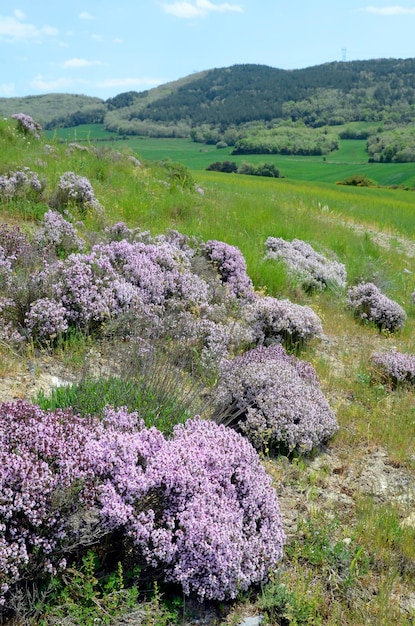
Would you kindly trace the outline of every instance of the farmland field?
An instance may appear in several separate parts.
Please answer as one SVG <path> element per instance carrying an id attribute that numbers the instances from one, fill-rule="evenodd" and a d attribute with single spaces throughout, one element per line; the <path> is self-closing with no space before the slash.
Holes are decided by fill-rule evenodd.
<path id="1" fill-rule="evenodd" d="M 341 140 L 339 150 L 325 157 L 319 156 L 255 155 L 231 155 L 232 148 L 217 149 L 214 145 L 199 144 L 186 139 L 165 139 L 130 136 L 124 140 L 114 133 L 105 131 L 101 125 L 90 124 L 77 127 L 46 132 L 47 136 L 70 141 L 91 141 L 104 146 L 108 144 L 119 150 L 127 148 L 134 151 L 138 157 L 146 160 L 157 161 L 168 159 L 179 162 L 194 171 L 203 170 L 214 161 L 234 160 L 238 165 L 245 161 L 252 163 L 266 162 L 275 164 L 284 178 L 301 180 L 334 183 L 355 175 L 364 175 L 378 185 L 415 187 L 415 163 L 368 163 L 368 156 L 365 149 L 366 144 L 365 140 Z"/>

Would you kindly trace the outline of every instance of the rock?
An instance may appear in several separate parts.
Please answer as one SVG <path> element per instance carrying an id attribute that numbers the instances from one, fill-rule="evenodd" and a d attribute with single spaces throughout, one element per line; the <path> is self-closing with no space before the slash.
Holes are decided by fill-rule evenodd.
<path id="1" fill-rule="evenodd" d="M 264 616 L 260 615 L 249 617 L 245 618 L 242 622 L 240 622 L 239 626 L 260 626 L 264 619 Z"/>

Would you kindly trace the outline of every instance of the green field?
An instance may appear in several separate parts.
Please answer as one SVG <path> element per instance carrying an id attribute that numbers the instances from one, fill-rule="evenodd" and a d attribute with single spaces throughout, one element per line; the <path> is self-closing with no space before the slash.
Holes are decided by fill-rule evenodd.
<path id="1" fill-rule="evenodd" d="M 192 170 L 204 170 L 207 166 L 216 161 L 230 160 L 240 164 L 244 161 L 254 163 L 267 162 L 274 163 L 285 178 L 292 179 L 333 183 L 358 174 L 363 175 L 382 186 L 398 186 L 415 187 L 415 163 L 368 163 L 368 156 L 365 149 L 366 144 L 365 140 L 341 140 L 339 150 L 327 156 L 304 157 L 279 155 L 231 155 L 232 148 L 218 149 L 213 145 L 195 143 L 187 139 L 157 139 L 132 136 L 122 140 L 114 133 L 105 131 L 101 125 L 92 124 L 69 129 L 61 129 L 46 132 L 47 137 L 71 141 L 91 141 L 103 146 L 110 145 L 119 150 L 127 148 L 135 152 L 140 159 L 158 161 L 169 159 L 182 163 Z"/>

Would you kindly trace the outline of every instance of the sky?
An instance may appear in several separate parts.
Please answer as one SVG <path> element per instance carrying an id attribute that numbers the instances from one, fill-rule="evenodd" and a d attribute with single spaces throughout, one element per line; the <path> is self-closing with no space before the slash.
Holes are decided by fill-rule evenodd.
<path id="1" fill-rule="evenodd" d="M 247 63 L 262 64 L 281 69 L 299 69 L 335 61 L 347 61 L 383 58 L 415 58 L 415 0 L 394 4 L 389 0 L 231 0 L 48 0 L 0 0 L 0 97 L 19 97 L 52 93 L 82 94 L 106 99 L 127 91 L 143 91 L 203 70 Z"/>

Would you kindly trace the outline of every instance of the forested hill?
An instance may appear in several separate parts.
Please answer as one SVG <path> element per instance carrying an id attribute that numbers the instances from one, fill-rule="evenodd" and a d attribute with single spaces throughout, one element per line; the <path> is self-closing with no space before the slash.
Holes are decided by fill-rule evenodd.
<path id="1" fill-rule="evenodd" d="M 207 124 L 237 125 L 254 120 L 293 119 L 303 118 L 305 122 L 337 123 L 353 119 L 372 118 L 375 114 L 398 103 L 400 108 L 415 104 L 415 59 L 401 60 L 381 59 L 369 61 L 338 62 L 292 71 L 277 69 L 262 65 L 237 65 L 227 68 L 213 69 L 201 77 L 187 83 L 163 98 L 147 103 L 145 99 L 137 100 L 130 105 L 130 119 L 149 120 L 168 123 L 183 120 L 195 125 Z"/>
<path id="2" fill-rule="evenodd" d="M 415 59 L 377 59 L 364 61 L 334 62 L 297 70 L 282 70 L 263 65 L 248 64 L 204 71 L 144 92 L 131 91 L 106 100 L 65 94 L 0 99 L 0 115 L 9 115 L 16 112 L 24 112 L 36 118 L 46 128 L 73 126 L 84 123 L 102 123 L 106 129 L 122 134 L 140 134 L 154 136 L 189 136 L 193 133 L 195 140 L 200 129 L 206 134 L 206 128 L 225 130 L 256 122 L 302 121 L 308 126 L 338 125 L 354 121 L 383 122 L 406 124 L 415 122 Z"/>

